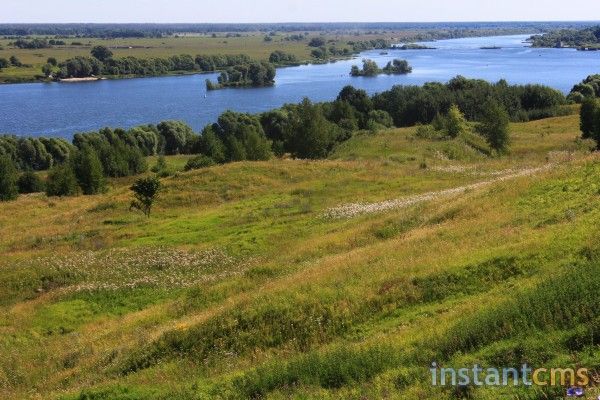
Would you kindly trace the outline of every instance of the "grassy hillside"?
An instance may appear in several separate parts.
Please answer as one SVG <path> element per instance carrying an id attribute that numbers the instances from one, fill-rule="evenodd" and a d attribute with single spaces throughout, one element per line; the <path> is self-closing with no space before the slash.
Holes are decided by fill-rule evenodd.
<path id="1" fill-rule="evenodd" d="M 503 398 L 546 399 L 557 395 L 519 388 L 454 390 L 431 387 L 428 368 L 433 360 L 444 365 L 516 366 L 524 362 L 543 366 L 600 368 L 598 302 L 600 283 L 600 161 L 580 140 L 576 115 L 512 125 L 512 154 L 491 158 L 475 136 L 446 141 L 418 139 L 413 128 L 358 135 L 342 145 L 328 161 L 281 160 L 235 163 L 175 175 L 163 180 L 165 189 L 150 220 L 128 211 L 130 179 L 114 180 L 107 195 L 57 199 L 32 194 L 0 207 L 0 398 L 125 399 L 293 398 L 302 399 L 404 399 Z M 182 157 L 168 160 L 181 168 Z"/>

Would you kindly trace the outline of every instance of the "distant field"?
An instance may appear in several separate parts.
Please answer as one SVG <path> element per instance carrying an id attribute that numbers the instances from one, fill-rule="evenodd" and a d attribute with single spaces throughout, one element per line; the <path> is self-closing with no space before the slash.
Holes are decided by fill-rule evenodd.
<path id="1" fill-rule="evenodd" d="M 314 61 L 310 54 L 314 48 L 307 46 L 311 38 L 318 37 L 325 39 L 327 47 L 334 46 L 340 49 L 353 47 L 347 43 L 353 41 L 365 41 L 375 39 L 385 39 L 392 43 L 409 42 L 439 37 L 468 36 L 523 33 L 523 28 L 489 29 L 474 29 L 457 32 L 450 29 L 437 29 L 425 30 L 421 29 L 357 31 L 297 32 L 278 33 L 271 37 L 273 41 L 265 41 L 264 37 L 270 34 L 263 32 L 249 32 L 230 34 L 217 32 L 213 38 L 211 34 L 182 34 L 161 38 L 138 38 L 116 39 L 82 38 L 73 37 L 60 39 L 66 42 L 66 46 L 56 46 L 46 49 L 17 49 L 9 46 L 10 40 L 0 38 L 0 57 L 9 58 L 14 55 L 22 62 L 32 67 L 8 68 L 0 72 L 0 82 L 16 78 L 31 80 L 41 73 L 41 69 L 49 57 L 54 57 L 60 62 L 76 56 L 89 56 L 92 46 L 103 45 L 111 48 L 116 57 L 132 56 L 141 58 L 166 57 L 182 54 L 198 55 L 237 54 L 245 54 L 256 60 L 267 60 L 273 51 L 280 50 L 293 54 L 301 61 Z M 299 34 L 309 34 L 301 41 L 285 40 L 286 37 Z M 77 41 L 82 45 L 71 45 Z"/>
<path id="2" fill-rule="evenodd" d="M 264 41 L 265 33 L 245 33 L 240 37 L 226 37 L 226 34 L 219 34 L 215 39 L 210 35 L 194 35 L 177 37 L 157 38 L 104 39 L 74 38 L 63 39 L 68 45 L 44 49 L 17 49 L 8 46 L 10 40 L 0 38 L 0 57 L 9 58 L 15 54 L 24 64 L 30 64 L 31 68 L 10 68 L 0 72 L 0 80 L 12 77 L 33 78 L 41 73 L 41 68 L 49 57 L 54 57 L 60 62 L 76 56 L 89 56 L 92 46 L 103 45 L 111 48 L 116 57 L 132 56 L 141 58 L 166 57 L 182 54 L 198 55 L 237 54 L 246 54 L 255 59 L 262 60 L 267 60 L 273 51 L 280 50 L 296 55 L 299 60 L 311 60 L 311 52 L 312 48 L 308 46 L 309 39 L 321 35 L 313 32 L 308 38 L 301 41 L 284 40 L 284 37 L 295 33 L 289 33 L 273 36 L 270 42 Z M 383 37 L 389 40 L 399 40 L 403 37 L 411 36 L 412 32 L 400 32 L 383 35 L 363 34 L 358 36 L 352 35 L 323 35 L 327 42 L 327 46 L 334 45 L 340 48 L 348 47 L 348 41 L 369 40 Z M 79 42 L 83 45 L 71 45 L 72 42 Z"/>
<path id="3" fill-rule="evenodd" d="M 537 366 L 598 368 L 600 249 L 598 243 L 600 208 L 600 161 L 579 138 L 577 115 L 510 125 L 513 141 L 510 155 L 488 158 L 464 139 L 432 140 L 415 137 L 416 127 L 358 134 L 338 148 L 327 161 L 281 160 L 241 162 L 176 174 L 162 180 L 164 188 L 151 219 L 128 211 L 131 178 L 112 180 L 107 194 L 58 199 L 35 193 L 0 205 L 0 398 L 42 399 L 181 400 L 220 399 L 458 400 L 462 392 L 431 386 L 428 368 L 434 359 L 446 366 L 514 366 L 526 361 Z M 403 199 L 484 182 L 488 185 L 355 217 L 330 218 L 327 211 L 344 206 L 361 210 L 388 200 Z M 562 399 L 550 389 L 467 388 L 470 399 Z M 167 157 L 172 169 L 180 171 L 187 157 Z M 518 171 L 533 172 L 503 180 Z M 600 395 L 594 387 L 588 394 Z"/>

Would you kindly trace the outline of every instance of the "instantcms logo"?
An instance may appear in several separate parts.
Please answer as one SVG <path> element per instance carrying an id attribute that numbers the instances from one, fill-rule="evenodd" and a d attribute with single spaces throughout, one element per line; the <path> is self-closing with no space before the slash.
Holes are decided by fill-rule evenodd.
<path id="1" fill-rule="evenodd" d="M 588 369 L 584 368 L 575 369 L 571 368 L 538 368 L 534 369 L 525 364 L 518 368 L 483 368 L 476 364 L 471 368 L 441 368 L 434 362 L 430 368 L 432 384 L 434 386 L 507 386 L 511 385 L 518 386 L 556 386 L 571 387 L 571 391 L 583 393 L 583 388 L 590 384 L 590 377 Z"/>

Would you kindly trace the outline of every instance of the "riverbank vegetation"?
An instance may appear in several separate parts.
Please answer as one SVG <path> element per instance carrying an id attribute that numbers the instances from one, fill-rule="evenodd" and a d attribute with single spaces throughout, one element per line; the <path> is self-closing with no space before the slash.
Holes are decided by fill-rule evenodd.
<path id="1" fill-rule="evenodd" d="M 557 30 L 546 33 L 542 35 L 535 35 L 530 38 L 533 47 L 558 48 L 568 47 L 569 48 L 577 48 L 582 50 L 595 49 L 600 50 L 600 25 L 597 26 L 587 27 L 583 29 L 579 29 Z"/>
<path id="2" fill-rule="evenodd" d="M 206 24 L 140 24 L 0 24 L 0 59 L 15 56 L 22 60 L 23 66 L 4 68 L 0 72 L 0 82 L 12 83 L 37 81 L 47 79 L 48 74 L 42 72 L 48 58 L 53 58 L 62 63 L 78 57 L 89 57 L 90 50 L 97 46 L 105 46 L 112 52 L 114 59 L 136 58 L 141 63 L 145 60 L 168 59 L 174 56 L 199 54 L 206 56 L 243 54 L 254 61 L 269 61 L 272 52 L 281 51 L 296 58 L 298 63 L 319 62 L 346 58 L 365 50 L 387 47 L 391 44 L 464 37 L 541 32 L 546 29 L 583 26 L 577 23 L 486 23 L 376 24 Z M 148 70 L 163 74 L 184 73 L 188 71 L 165 70 L 162 66 L 125 69 L 130 70 Z M 308 44 L 316 38 L 325 45 L 313 48 Z M 14 45 L 19 39 L 23 45 L 20 49 Z M 286 61 L 285 65 L 295 65 L 295 62 Z M 273 40 L 264 41 L 265 34 Z M 201 68 L 196 71 L 207 71 Z"/>
<path id="3" fill-rule="evenodd" d="M 85 57 L 79 56 L 54 65 L 47 63 L 43 70 L 46 76 L 59 80 L 69 78 L 81 78 L 104 75 L 112 77 L 135 76 L 156 76 L 179 72 L 187 73 L 198 72 L 210 72 L 234 69 L 253 64 L 251 60 L 247 55 L 218 55 L 208 56 L 198 55 L 194 57 L 185 54 L 172 56 L 168 58 L 139 59 L 134 57 L 114 58 L 112 52 L 104 46 L 97 46 L 91 50 L 92 57 Z"/>
<path id="4" fill-rule="evenodd" d="M 0 135 L 0 156 L 6 156 L 20 171 L 58 169 L 49 176 L 53 195 L 71 195 L 102 190 L 103 185 L 97 185 L 95 190 L 86 190 L 77 171 L 82 168 L 100 170 L 103 177 L 112 178 L 125 177 L 142 173 L 148 169 L 145 156 L 186 154 L 200 156 L 198 164 L 220 164 L 243 161 L 265 161 L 275 157 L 289 156 L 302 159 L 326 159 L 335 149 L 361 131 L 375 131 L 395 126 L 431 125 L 440 132 L 430 136 L 454 139 L 465 134 L 487 154 L 507 152 L 510 139 L 506 128 L 508 121 L 526 121 L 572 113 L 565 98 L 559 91 L 539 85 L 509 85 L 503 81 L 493 84 L 483 81 L 456 77 L 446 84 L 430 83 L 423 86 L 395 86 L 389 90 L 369 97 L 365 91 L 348 86 L 344 88 L 334 102 L 314 103 L 307 99 L 298 104 L 288 104 L 279 109 L 255 115 L 228 111 L 221 115 L 215 123 L 207 126 L 198 134 L 183 122 L 166 121 L 156 125 L 139 126 L 128 130 L 105 128 L 97 132 L 74 134 L 72 144 L 60 139 L 32 138 Z M 71 170 L 71 174 L 65 174 L 65 168 Z M 161 166 L 156 173 L 165 172 Z M 73 163 L 79 159 L 87 162 Z"/>
<path id="5" fill-rule="evenodd" d="M 350 75 L 356 77 L 360 76 L 371 77 L 382 74 L 386 74 L 390 75 L 395 74 L 408 74 L 412 72 L 412 68 L 406 60 L 395 59 L 390 61 L 382 70 L 375 61 L 368 59 L 364 59 L 362 69 L 355 65 L 351 69 Z"/>

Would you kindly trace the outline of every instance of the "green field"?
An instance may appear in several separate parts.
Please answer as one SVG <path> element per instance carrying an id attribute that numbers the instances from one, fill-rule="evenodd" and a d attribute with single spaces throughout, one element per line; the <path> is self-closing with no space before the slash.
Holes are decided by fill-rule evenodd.
<path id="1" fill-rule="evenodd" d="M 416 138 L 414 127 L 359 134 L 339 147 L 327 161 L 283 160 L 244 162 L 179 173 L 163 180 L 164 190 L 150 220 L 128 210 L 130 177 L 111 181 L 107 194 L 72 198 L 49 198 L 37 193 L 0 206 L 0 399 L 48 399 L 458 399 L 468 395 L 475 399 L 559 399 L 557 394 L 519 388 L 451 390 L 430 386 L 430 362 L 456 366 L 512 366 L 527 362 L 535 366 L 598 368 L 600 322 L 597 315 L 600 268 L 600 159 L 579 139 L 578 117 L 571 116 L 511 125 L 513 141 L 510 155 L 488 158 L 463 139 L 436 141 Z M 171 168 L 181 170 L 187 157 L 170 157 Z"/>

